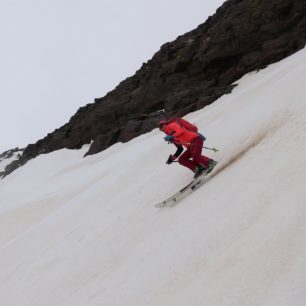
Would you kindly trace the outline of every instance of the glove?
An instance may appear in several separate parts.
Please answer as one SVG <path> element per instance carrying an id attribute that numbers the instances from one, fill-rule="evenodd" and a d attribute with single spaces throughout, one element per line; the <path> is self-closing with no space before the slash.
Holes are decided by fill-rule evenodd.
<path id="1" fill-rule="evenodd" d="M 206 139 L 206 137 L 200 133 L 198 133 L 198 137 L 199 135 L 200 137 L 204 142 Z"/>
<path id="2" fill-rule="evenodd" d="M 173 155 L 169 155 L 169 157 L 166 163 L 167 164 L 169 165 L 173 163 L 173 162 L 176 158 L 177 157 Z"/>
<path id="3" fill-rule="evenodd" d="M 168 144 L 173 143 L 174 139 L 174 136 L 172 135 L 168 135 L 164 137 L 164 140 L 168 142 Z"/>

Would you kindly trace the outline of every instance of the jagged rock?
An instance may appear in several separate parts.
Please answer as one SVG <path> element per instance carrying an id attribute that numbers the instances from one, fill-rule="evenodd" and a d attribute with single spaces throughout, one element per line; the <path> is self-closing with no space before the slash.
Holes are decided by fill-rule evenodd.
<path id="1" fill-rule="evenodd" d="M 21 149 L 17 147 L 18 148 L 11 149 L 4 152 L 0 154 L 0 163 L 2 162 L 6 162 L 6 160 L 11 159 L 14 157 L 17 160 L 21 158 L 22 154 L 24 149 L 21 148 Z M 15 163 L 16 167 L 14 165 L 15 159 L 14 161 L 7 165 L 5 169 L 5 171 L 0 171 L 0 178 L 5 176 L 7 170 L 9 173 L 11 172 L 20 166 L 16 164 Z"/>
<path id="2" fill-rule="evenodd" d="M 11 158 L 14 154 L 15 153 L 23 151 L 21 150 L 23 149 L 19 149 L 17 146 L 17 148 L 11 149 L 4 152 L 0 154 L 0 161 L 4 159 L 6 159 Z"/>
<path id="3" fill-rule="evenodd" d="M 95 99 L 95 102 L 80 108 L 67 124 L 36 143 L 28 146 L 19 160 L 19 165 L 40 154 L 63 148 L 77 149 L 94 141 L 86 155 L 100 152 L 118 141 L 126 142 L 137 136 L 153 129 L 158 121 L 163 116 L 157 112 L 161 109 L 166 109 L 166 116 L 181 116 L 204 107 L 223 95 L 229 93 L 233 87 L 232 83 L 250 71 L 255 71 L 284 58 L 304 47 L 306 42 L 306 7 L 305 0 L 229 0 L 224 3 L 213 16 L 194 30 L 179 37 L 174 41 L 164 44 L 157 53 L 132 76 L 123 81 L 112 91 L 102 98 Z M 6 174 L 10 173 L 17 163 L 6 169 Z"/>

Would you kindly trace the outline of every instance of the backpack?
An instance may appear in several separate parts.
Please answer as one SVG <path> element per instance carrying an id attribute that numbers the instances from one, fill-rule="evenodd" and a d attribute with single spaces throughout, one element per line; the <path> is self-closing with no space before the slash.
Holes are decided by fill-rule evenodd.
<path id="1" fill-rule="evenodd" d="M 182 118 L 178 117 L 174 117 L 166 121 L 169 123 L 176 122 L 179 126 L 188 131 L 190 131 L 196 133 L 198 132 L 198 128 L 194 125 L 187 121 Z"/>

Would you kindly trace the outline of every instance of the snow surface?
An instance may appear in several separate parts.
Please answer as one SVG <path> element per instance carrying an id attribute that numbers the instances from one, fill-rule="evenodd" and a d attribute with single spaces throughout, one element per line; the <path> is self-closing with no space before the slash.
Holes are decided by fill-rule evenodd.
<path id="1" fill-rule="evenodd" d="M 38 157 L 0 181 L 0 305 L 16 306 L 96 306 L 179 305 L 240 306 L 288 306 L 305 305 L 306 295 L 306 102 L 306 49 L 257 73 L 252 73 L 242 78 L 232 94 L 224 96 L 211 105 L 186 117 L 199 126 L 208 139 L 205 145 L 220 148 L 218 153 L 204 152 L 219 161 L 216 176 L 174 208 L 157 209 L 153 206 L 191 181 L 192 172 L 178 165 L 165 166 L 166 158 L 176 149 L 163 142 L 161 133 L 156 129 L 125 144 L 119 143 L 99 154 L 82 159 L 87 147 L 74 151 L 62 150 Z"/>

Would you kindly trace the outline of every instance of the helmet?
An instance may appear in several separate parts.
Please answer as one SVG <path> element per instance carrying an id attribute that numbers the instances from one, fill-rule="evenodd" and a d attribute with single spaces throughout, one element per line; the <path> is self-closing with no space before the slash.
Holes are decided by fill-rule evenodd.
<path id="1" fill-rule="evenodd" d="M 167 121 L 163 120 L 159 122 L 159 129 L 162 129 L 167 123 Z"/>

